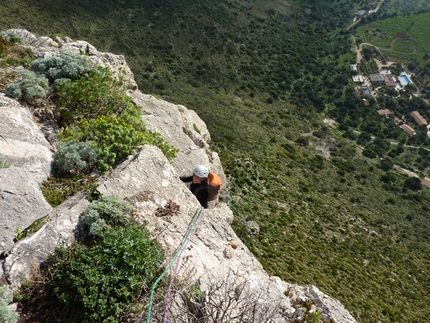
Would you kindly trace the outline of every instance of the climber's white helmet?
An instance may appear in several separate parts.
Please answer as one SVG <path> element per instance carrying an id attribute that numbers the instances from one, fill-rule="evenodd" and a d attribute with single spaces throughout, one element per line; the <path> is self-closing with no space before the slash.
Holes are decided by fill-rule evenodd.
<path id="1" fill-rule="evenodd" d="M 201 178 L 207 178 L 209 174 L 209 171 L 207 167 L 203 165 L 199 165 L 193 170 L 193 174 L 196 175 Z"/>

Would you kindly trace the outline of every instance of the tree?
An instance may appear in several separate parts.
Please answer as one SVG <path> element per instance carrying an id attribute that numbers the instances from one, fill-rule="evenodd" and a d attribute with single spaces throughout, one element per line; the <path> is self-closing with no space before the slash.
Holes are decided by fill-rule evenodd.
<path id="1" fill-rule="evenodd" d="M 404 183 L 404 187 L 411 190 L 416 191 L 418 191 L 422 189 L 422 185 L 421 180 L 417 177 L 409 177 Z"/>
<path id="2" fill-rule="evenodd" d="M 390 170 L 393 166 L 394 164 L 392 160 L 387 158 L 385 158 L 381 160 L 381 169 L 382 169 L 386 171 Z"/>

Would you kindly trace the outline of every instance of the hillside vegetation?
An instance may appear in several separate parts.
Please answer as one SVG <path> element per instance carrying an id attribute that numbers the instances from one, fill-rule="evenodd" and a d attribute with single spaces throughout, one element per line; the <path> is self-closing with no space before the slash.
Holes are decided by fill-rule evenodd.
<path id="1" fill-rule="evenodd" d="M 421 178 L 428 174 L 429 141 L 423 129 L 417 137 L 408 137 L 390 121 L 377 116 L 374 110 L 392 103 L 396 114 L 406 114 L 413 109 L 426 110 L 419 100 L 385 98 L 363 105 L 350 81 L 349 66 L 355 59 L 346 27 L 360 7 L 369 3 L 349 0 L 280 2 L 234 0 L 224 1 L 151 1 L 147 0 L 58 2 L 49 0 L 31 1 L 16 0 L 2 4 L 1 30 L 17 25 L 42 35 L 60 34 L 89 41 L 99 49 L 124 54 L 132 69 L 141 90 L 196 110 L 207 124 L 230 181 L 231 207 L 235 214 L 234 229 L 270 273 L 292 283 L 316 285 L 324 292 L 340 300 L 359 322 L 427 322 L 430 312 L 430 305 L 426 302 L 430 288 L 430 218 L 430 191 L 397 169 L 402 168 L 414 170 Z M 248 221 L 256 221 L 260 228 L 259 235 L 247 230 Z M 334 127 L 328 117 L 335 119 Z"/>

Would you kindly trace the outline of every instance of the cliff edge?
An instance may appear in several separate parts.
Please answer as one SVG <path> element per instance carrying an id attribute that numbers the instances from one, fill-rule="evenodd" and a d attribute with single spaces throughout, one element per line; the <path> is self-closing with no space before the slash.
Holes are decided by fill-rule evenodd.
<path id="1" fill-rule="evenodd" d="M 199 204 L 179 176 L 189 174 L 195 165 L 204 164 L 222 177 L 223 182 L 227 184 L 219 156 L 210 149 L 210 135 L 205 124 L 195 112 L 183 106 L 170 103 L 142 93 L 138 89 L 132 73 L 123 56 L 99 52 L 88 42 L 35 36 L 26 30 L 14 29 L 14 33 L 26 39 L 28 47 L 37 58 L 58 55 L 63 51 L 79 54 L 85 52 L 96 65 L 106 66 L 127 78 L 129 95 L 135 104 L 139 106 L 148 130 L 160 132 L 167 142 L 180 150 L 171 164 L 157 147 L 146 145 L 139 148 L 115 169 L 98 179 L 98 192 L 108 195 L 115 194 L 133 204 L 136 222 L 144 223 L 165 253 L 167 262 L 181 243 Z M 40 185 L 49 175 L 54 153 L 53 143 L 57 129 L 53 126 L 35 119 L 28 107 L 0 92 L 0 152 L 12 167 L 0 169 L 0 227 L 1 281 L 16 290 L 37 271 L 39 266 L 58 245 L 69 245 L 73 242 L 79 217 L 89 203 L 80 192 L 54 209 L 48 205 L 41 192 Z M 237 292 L 237 286 L 247 286 L 242 296 L 256 295 L 265 308 L 274 310 L 270 322 L 290 322 L 293 318 L 301 317 L 296 302 L 312 301 L 314 311 L 319 311 L 325 319 L 340 323 L 352 323 L 356 321 L 339 301 L 324 294 L 313 286 L 299 286 L 285 282 L 277 277 L 270 277 L 259 262 L 237 236 L 230 226 L 234 216 L 227 203 L 220 202 L 216 208 L 203 210 L 194 234 L 182 254 L 177 279 L 185 284 L 197 284 L 202 292 L 217 284 L 229 282 Z M 46 222 L 41 229 L 22 240 L 14 242 L 17 234 L 41 217 L 46 217 Z M 169 205 L 175 205 L 175 213 L 164 212 L 161 217 L 158 210 L 169 209 Z"/>

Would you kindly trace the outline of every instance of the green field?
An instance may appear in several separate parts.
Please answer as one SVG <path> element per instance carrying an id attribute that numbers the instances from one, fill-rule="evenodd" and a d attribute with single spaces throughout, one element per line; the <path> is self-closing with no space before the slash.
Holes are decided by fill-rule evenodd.
<path id="1" fill-rule="evenodd" d="M 430 13 L 423 13 L 419 14 L 412 14 L 408 16 L 400 16 L 393 18 L 384 19 L 371 22 L 357 28 L 356 33 L 357 38 L 362 42 L 370 43 L 378 47 L 382 50 L 389 50 L 392 57 L 405 57 L 418 59 L 426 53 L 430 53 L 430 43 L 429 39 L 430 31 Z"/>
<path id="2" fill-rule="evenodd" d="M 427 0 L 385 0 L 381 8 L 383 12 L 387 15 L 407 15 L 413 13 L 429 11 L 430 9 L 430 2 Z"/>

